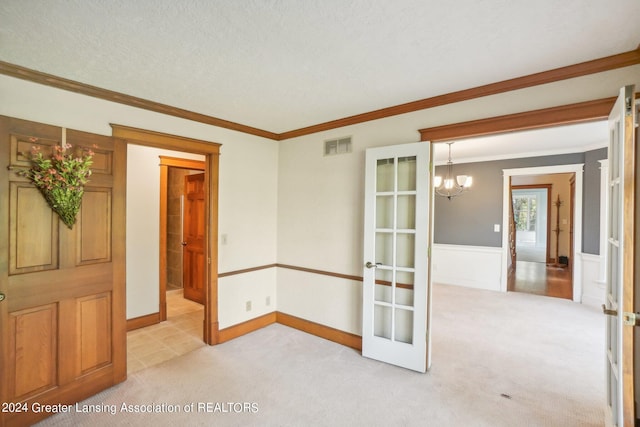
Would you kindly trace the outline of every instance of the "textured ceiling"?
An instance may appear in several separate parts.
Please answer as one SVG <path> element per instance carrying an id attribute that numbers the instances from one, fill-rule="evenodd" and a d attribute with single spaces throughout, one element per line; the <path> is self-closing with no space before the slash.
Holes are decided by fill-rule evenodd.
<path id="1" fill-rule="evenodd" d="M 0 5 L 0 60 L 95 86 L 278 133 L 433 96 L 573 64 L 635 49 L 640 41 L 640 1 L 636 0 L 484 0 L 431 1 L 427 0 L 308 0 L 1 0 Z"/>

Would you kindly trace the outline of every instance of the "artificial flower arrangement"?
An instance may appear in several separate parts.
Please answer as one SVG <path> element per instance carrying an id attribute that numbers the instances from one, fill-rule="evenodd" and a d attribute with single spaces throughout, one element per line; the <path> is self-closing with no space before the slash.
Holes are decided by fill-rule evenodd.
<path id="1" fill-rule="evenodd" d="M 26 177 L 40 190 L 50 207 L 56 212 L 67 227 L 71 230 L 76 221 L 77 214 L 80 208 L 85 186 L 91 173 L 92 158 L 95 153 L 89 149 L 77 147 L 73 152 L 71 144 L 53 145 L 50 157 L 43 155 L 40 146 L 33 146 L 29 154 L 24 156 L 29 157 L 32 167 L 17 173 L 21 176 Z M 32 143 L 37 139 L 33 138 Z"/>

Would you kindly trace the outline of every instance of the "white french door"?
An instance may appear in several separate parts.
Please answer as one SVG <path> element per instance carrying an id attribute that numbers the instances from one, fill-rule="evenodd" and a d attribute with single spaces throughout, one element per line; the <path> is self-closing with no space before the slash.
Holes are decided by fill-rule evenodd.
<path id="1" fill-rule="evenodd" d="M 609 165 L 609 181 L 607 239 L 606 247 L 607 251 L 606 304 L 602 306 L 606 316 L 606 358 L 607 404 L 606 424 L 610 426 L 631 426 L 635 425 L 633 378 L 633 327 L 636 321 L 630 322 L 628 317 L 633 311 L 634 251 L 635 167 L 635 114 L 634 85 L 622 88 L 609 117 L 610 138 L 608 151 Z"/>
<path id="2" fill-rule="evenodd" d="M 429 254 L 431 214 L 430 197 L 430 143 L 422 142 L 369 149 L 366 152 L 363 307 L 363 356 L 424 373 L 429 367 L 430 336 L 429 332 L 430 312 Z"/>

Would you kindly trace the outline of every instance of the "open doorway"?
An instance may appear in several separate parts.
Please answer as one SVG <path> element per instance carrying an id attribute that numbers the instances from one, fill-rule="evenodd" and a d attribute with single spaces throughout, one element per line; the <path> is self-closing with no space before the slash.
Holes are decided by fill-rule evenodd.
<path id="1" fill-rule="evenodd" d="M 509 228 L 515 236 L 510 236 L 511 244 L 516 249 L 509 272 L 507 290 L 568 299 L 573 299 L 572 278 L 571 272 L 574 263 L 572 245 L 573 245 L 575 173 L 560 173 L 539 175 L 517 175 L 511 177 L 511 201 L 512 205 L 510 215 L 513 219 L 513 224 Z"/>
<path id="2" fill-rule="evenodd" d="M 220 144 L 117 125 L 112 125 L 113 135 L 127 141 L 127 233 L 126 237 L 127 271 L 126 309 L 128 337 L 127 349 L 129 373 L 172 358 L 191 350 L 190 345 L 199 346 L 218 343 L 217 268 L 217 229 L 218 169 Z M 203 199 L 204 210 L 202 226 L 203 266 L 199 272 L 204 292 L 204 303 L 196 318 L 186 320 L 169 329 L 161 319 L 166 317 L 166 304 L 160 304 L 160 298 L 166 298 L 166 286 L 162 293 L 158 292 L 162 277 L 166 280 L 166 233 L 160 233 L 160 212 L 166 211 L 166 198 L 161 198 L 160 172 L 168 172 L 168 167 L 158 167 L 160 156 L 183 157 L 199 160 L 198 169 L 204 164 Z M 179 350 L 166 348 L 151 348 L 153 342 L 170 343 L 182 346 Z M 162 329 L 157 340 L 145 335 L 146 327 Z M 134 349 L 141 350 L 148 362 L 142 365 L 132 355 Z M 192 327 L 196 334 L 189 338 L 178 329 Z M 128 342 L 133 336 L 138 336 L 134 342 Z M 165 264 L 160 266 L 162 259 Z M 160 251 L 161 244 L 165 245 Z"/>
<path id="3" fill-rule="evenodd" d="M 502 291 L 520 291 L 581 301 L 582 288 L 579 276 L 581 269 L 575 265 L 579 260 L 573 255 L 579 253 L 582 245 L 582 224 L 583 164 L 564 165 L 509 169 L 504 170 L 503 216 L 504 230 L 515 230 L 515 204 L 513 204 L 513 186 L 533 185 L 546 184 L 551 186 L 551 195 L 546 202 L 551 204 L 547 228 L 549 251 L 545 263 L 518 260 L 517 249 L 509 255 L 510 250 L 516 239 L 511 232 L 503 234 L 503 253 L 504 277 Z M 514 283 L 520 274 L 520 284 Z"/>
<path id="4" fill-rule="evenodd" d="M 162 155 L 160 159 L 160 275 L 159 280 L 160 320 L 164 321 L 173 315 L 180 315 L 187 311 L 196 311 L 198 306 L 205 306 L 205 278 L 204 233 L 205 228 L 204 183 L 205 162 L 200 160 Z"/>

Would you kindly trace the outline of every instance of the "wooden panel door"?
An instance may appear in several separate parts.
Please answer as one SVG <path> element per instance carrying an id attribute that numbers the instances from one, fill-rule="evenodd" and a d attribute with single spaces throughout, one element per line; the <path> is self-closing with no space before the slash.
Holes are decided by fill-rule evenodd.
<path id="1" fill-rule="evenodd" d="M 124 380 L 126 376 L 126 345 L 124 284 L 125 170 L 124 143 L 116 139 L 0 116 L 0 291 L 6 298 L 0 302 L 0 401 L 18 404 L 0 413 L 0 426 L 29 425 L 49 415 L 47 411 L 38 413 L 33 410 L 39 405 L 71 404 Z M 90 147 L 95 152 L 90 180 L 85 190 L 82 206 L 73 229 L 67 228 L 47 204 L 37 188 L 16 173 L 31 166 L 29 161 L 23 154 L 38 145 L 44 153 L 50 153 L 52 147 L 66 142 L 74 147 Z"/>
<path id="2" fill-rule="evenodd" d="M 205 253 L 204 249 L 205 227 L 205 220 L 204 173 L 185 176 L 185 189 L 183 223 L 183 283 L 184 297 L 204 305 L 205 299 Z"/>

